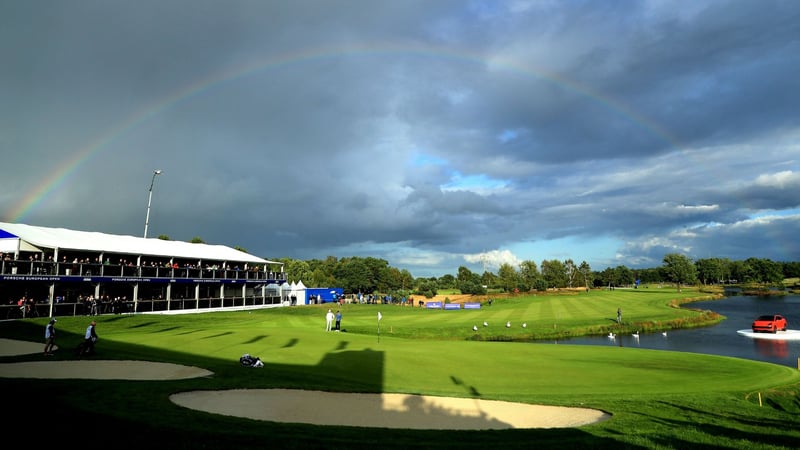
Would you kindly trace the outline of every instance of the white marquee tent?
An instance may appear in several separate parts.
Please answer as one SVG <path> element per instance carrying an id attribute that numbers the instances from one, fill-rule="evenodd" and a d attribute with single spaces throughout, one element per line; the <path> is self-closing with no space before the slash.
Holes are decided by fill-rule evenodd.
<path id="1" fill-rule="evenodd" d="M 0 252 L 9 253 L 71 250 L 115 253 L 203 260 L 210 260 L 258 264 L 283 264 L 279 262 L 266 260 L 230 247 L 221 245 L 199 244 L 181 241 L 170 241 L 153 238 L 148 238 L 55 228 L 0 222 Z"/>

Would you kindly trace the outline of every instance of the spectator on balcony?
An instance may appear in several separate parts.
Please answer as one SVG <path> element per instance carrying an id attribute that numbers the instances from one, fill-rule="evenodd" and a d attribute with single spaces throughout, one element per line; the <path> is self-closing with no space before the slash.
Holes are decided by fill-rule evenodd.
<path id="1" fill-rule="evenodd" d="M 12 272 L 12 268 L 14 265 L 12 258 L 10 253 L 6 253 L 3 257 L 3 263 L 4 273 L 10 273 Z"/>
<path id="2" fill-rule="evenodd" d="M 46 273 L 49 274 L 55 274 L 55 262 L 53 258 L 53 255 L 49 255 L 46 262 Z"/>

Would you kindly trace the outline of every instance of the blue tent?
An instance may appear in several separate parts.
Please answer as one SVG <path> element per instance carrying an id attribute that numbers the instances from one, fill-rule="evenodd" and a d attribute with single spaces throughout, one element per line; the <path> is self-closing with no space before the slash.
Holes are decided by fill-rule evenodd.
<path id="1" fill-rule="evenodd" d="M 307 297 L 310 304 L 313 299 L 321 299 L 321 303 L 326 303 L 338 301 L 336 300 L 343 295 L 343 288 L 306 288 Z"/>

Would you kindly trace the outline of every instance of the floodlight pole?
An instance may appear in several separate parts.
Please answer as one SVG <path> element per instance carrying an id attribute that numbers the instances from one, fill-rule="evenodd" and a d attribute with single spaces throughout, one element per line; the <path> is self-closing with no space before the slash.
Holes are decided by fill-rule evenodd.
<path id="1" fill-rule="evenodd" d="M 150 213 L 151 203 L 154 183 L 156 176 L 161 174 L 163 170 L 157 169 L 153 171 L 153 175 L 151 180 L 151 184 L 149 188 L 148 202 L 147 207 L 146 217 L 144 231 L 144 238 L 147 238 L 147 234 L 148 230 Z"/>

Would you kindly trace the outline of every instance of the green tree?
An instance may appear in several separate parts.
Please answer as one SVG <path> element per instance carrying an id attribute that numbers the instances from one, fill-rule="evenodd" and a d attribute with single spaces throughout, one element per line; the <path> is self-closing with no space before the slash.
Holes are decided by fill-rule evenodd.
<path id="1" fill-rule="evenodd" d="M 663 269 L 667 279 L 676 283 L 678 292 L 681 292 L 683 284 L 688 284 L 693 282 L 696 280 L 697 274 L 695 264 L 686 256 L 676 253 L 671 253 L 664 256 L 663 263 Z"/>
<path id="2" fill-rule="evenodd" d="M 754 281 L 761 283 L 772 283 L 777 284 L 783 282 L 783 273 L 781 265 L 769 259 L 749 258 L 744 262 L 753 268 Z"/>
<path id="3" fill-rule="evenodd" d="M 746 283 L 754 281 L 755 275 L 753 268 L 745 261 L 732 261 L 731 266 L 731 281 L 738 283 Z"/>
<path id="4" fill-rule="evenodd" d="M 477 278 L 472 280 L 459 283 L 459 289 L 463 294 L 482 295 L 486 293 L 486 289 L 480 283 L 479 278 Z"/>
<path id="5" fill-rule="evenodd" d="M 513 292 L 518 286 L 520 282 L 520 278 L 517 272 L 514 267 L 507 263 L 502 263 L 498 270 L 498 276 L 500 287 L 506 292 Z"/>
<path id="6" fill-rule="evenodd" d="M 482 294 L 486 292 L 481 283 L 481 277 L 477 274 L 474 273 L 464 266 L 460 266 L 458 269 L 456 288 L 460 290 L 464 294 Z"/>
<path id="7" fill-rule="evenodd" d="M 457 280 L 455 276 L 451 274 L 446 274 L 438 278 L 438 284 L 439 288 L 444 289 L 455 289 L 457 284 Z"/>
<path id="8" fill-rule="evenodd" d="M 457 271 L 456 281 L 459 283 L 468 282 L 472 280 L 474 275 L 468 268 L 464 266 L 460 266 Z"/>
<path id="9" fill-rule="evenodd" d="M 637 273 L 641 282 L 646 284 L 651 283 L 657 283 L 663 280 L 662 275 L 659 268 L 647 268 L 638 270 Z"/>
<path id="10" fill-rule="evenodd" d="M 322 287 L 331 287 L 336 285 L 336 280 L 333 274 L 337 264 L 338 264 L 338 260 L 334 257 L 329 256 L 324 260 L 313 259 L 307 261 L 309 265 L 310 275 L 308 279 L 304 282 L 307 287 L 313 287 L 317 288 Z"/>
<path id="11" fill-rule="evenodd" d="M 437 282 L 433 279 L 425 279 L 419 283 L 414 293 L 416 295 L 422 295 L 427 298 L 431 298 L 436 295 L 438 291 L 438 287 Z"/>
<path id="12" fill-rule="evenodd" d="M 487 286 L 489 288 L 495 288 L 500 287 L 500 280 L 496 275 L 489 271 L 486 271 L 481 275 L 480 282 L 483 286 Z"/>
<path id="13" fill-rule="evenodd" d="M 400 284 L 394 284 L 402 282 L 399 279 L 393 280 L 390 274 L 390 267 L 387 261 L 382 259 L 372 257 L 368 257 L 363 259 L 370 272 L 372 279 L 372 290 L 378 292 L 389 292 L 401 288 Z"/>
<path id="14" fill-rule="evenodd" d="M 546 282 L 549 288 L 561 288 L 566 287 L 566 271 L 563 263 L 558 260 L 543 260 L 541 264 L 541 269 L 542 275 Z"/>
<path id="15" fill-rule="evenodd" d="M 333 275 L 336 279 L 335 283 L 337 287 L 342 287 L 343 291 L 347 293 L 370 292 L 373 287 L 371 272 L 363 260 L 355 258 L 348 258 L 340 261 L 335 268 Z"/>
<path id="16" fill-rule="evenodd" d="M 537 284 L 537 281 L 541 279 L 541 275 L 537 265 L 533 260 L 527 260 L 520 263 L 520 268 L 519 273 L 521 281 L 527 288 L 525 290 L 530 290 L 536 288 Z"/>
<path id="17" fill-rule="evenodd" d="M 311 287 L 312 271 L 308 262 L 300 260 L 296 260 L 289 258 L 279 258 L 275 261 L 284 263 L 284 269 L 287 274 L 287 281 L 297 283 L 301 281 L 307 286 Z"/>
<path id="18" fill-rule="evenodd" d="M 717 258 L 708 258 L 704 259 L 699 259 L 694 262 L 697 270 L 697 274 L 698 278 L 702 284 L 715 284 L 720 282 L 724 279 L 723 274 L 723 264 L 721 259 Z"/>
<path id="19" fill-rule="evenodd" d="M 580 274 L 585 287 L 587 290 L 593 285 L 593 281 L 592 277 L 593 273 L 590 266 L 586 261 L 582 261 L 578 267 L 578 271 Z"/>
<path id="20" fill-rule="evenodd" d="M 615 278 L 617 285 L 622 286 L 629 286 L 633 284 L 635 280 L 634 274 L 632 270 L 623 265 L 619 265 L 614 270 L 615 274 Z"/>
<path id="21" fill-rule="evenodd" d="M 567 287 L 572 288 L 574 287 L 574 283 L 578 273 L 577 267 L 572 259 L 568 259 L 563 262 L 564 271 L 566 279 L 566 283 Z"/>
<path id="22" fill-rule="evenodd" d="M 412 289 L 415 283 L 413 275 L 407 269 L 399 270 L 399 276 L 398 276 L 400 283 L 401 288 L 403 291 Z"/>
<path id="23" fill-rule="evenodd" d="M 536 291 L 540 291 L 540 292 L 548 290 L 547 289 L 547 283 L 544 278 L 540 277 L 534 281 L 533 287 Z"/>
<path id="24" fill-rule="evenodd" d="M 601 281 L 603 286 L 609 288 L 617 286 L 617 271 L 610 267 L 608 267 L 599 274 L 597 278 Z"/>
<path id="25" fill-rule="evenodd" d="M 800 277 L 800 262 L 781 262 L 784 278 L 796 278 Z"/>

